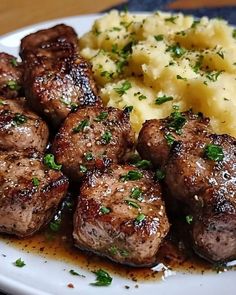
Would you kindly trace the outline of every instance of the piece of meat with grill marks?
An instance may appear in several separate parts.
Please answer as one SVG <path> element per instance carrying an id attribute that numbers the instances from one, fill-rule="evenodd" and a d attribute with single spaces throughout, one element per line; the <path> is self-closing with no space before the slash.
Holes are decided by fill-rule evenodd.
<path id="1" fill-rule="evenodd" d="M 101 100 L 97 95 L 97 90 L 92 75 L 91 65 L 78 54 L 77 37 L 76 33 L 71 27 L 61 24 L 46 30 L 42 30 L 24 37 L 21 42 L 20 54 L 22 58 L 24 66 L 24 83 L 26 96 L 34 110 L 43 114 L 57 127 L 71 111 L 79 107 L 94 105 L 102 105 Z"/>
<path id="2" fill-rule="evenodd" d="M 4 96 L 6 98 L 15 98 L 21 95 L 23 91 L 22 90 L 22 75 L 23 69 L 21 63 L 17 62 L 17 59 L 13 56 L 3 52 L 1 52 L 0 55 L 0 96 Z"/>
<path id="3" fill-rule="evenodd" d="M 46 124 L 41 118 L 31 111 L 29 109 L 24 98 L 12 99 L 5 99 L 0 97 L 0 150 L 9 150 L 18 151 L 30 148 L 34 148 L 41 152 L 45 150 L 48 140 L 49 132 L 48 128 Z"/>
<path id="4" fill-rule="evenodd" d="M 157 263 L 156 255 L 161 244 L 169 229 L 169 223 L 166 215 L 165 208 L 159 183 L 153 181 L 153 173 L 149 171 L 145 171 L 129 165 L 118 165 L 114 164 L 105 171 L 96 170 L 88 172 L 82 184 L 76 210 L 74 216 L 74 228 L 73 235 L 76 247 L 96 253 L 119 263 L 137 266 L 150 266 Z"/>
<path id="5" fill-rule="evenodd" d="M 0 232 L 11 234 L 21 237 L 23 237 L 31 235 L 47 224 L 55 213 L 61 201 L 66 193 L 68 185 L 68 180 L 61 172 L 49 169 L 43 165 L 41 157 L 37 152 L 31 150 L 23 153 L 13 152 L 0 152 Z"/>
<path id="6" fill-rule="evenodd" d="M 124 161 L 132 150 L 134 141 L 134 134 L 131 128 L 128 113 L 124 111 L 110 107 L 109 108 L 101 107 L 88 107 L 86 108 L 77 110 L 77 112 L 69 114 L 59 130 L 53 142 L 52 147 L 53 154 L 55 155 L 57 162 L 63 165 L 63 171 L 71 178 L 76 181 L 88 170 L 90 170 L 96 167 L 101 169 L 108 165 L 112 162 L 117 163 Z"/>
<path id="7" fill-rule="evenodd" d="M 186 115 L 188 119 L 182 127 L 182 135 L 172 131 L 174 127 L 167 127 L 173 125 L 175 121 L 174 117 L 177 112 L 173 112 L 173 115 L 167 118 L 159 120 L 156 119 L 148 120 L 144 123 L 142 128 L 139 133 L 137 145 L 137 149 L 142 158 L 150 160 L 155 167 L 159 167 L 163 165 L 168 159 L 171 146 L 167 141 L 171 142 L 172 136 L 175 141 L 182 140 L 192 141 L 195 138 L 202 138 L 210 129 L 209 122 L 209 118 L 204 118 L 201 114 L 197 115 L 187 111 Z"/>
<path id="8" fill-rule="evenodd" d="M 236 163 L 236 140 L 228 135 L 219 135 L 213 134 L 209 125 L 209 119 L 202 116 L 192 114 L 191 112 L 185 112 L 176 116 L 184 117 L 183 124 L 179 130 L 173 129 L 173 115 L 167 119 L 147 121 L 143 126 L 139 138 L 138 149 L 141 155 L 145 158 L 151 160 L 156 167 L 160 167 L 165 173 L 164 183 L 168 190 L 169 196 L 179 202 L 179 209 L 185 207 L 185 213 L 191 216 L 191 223 L 193 246 L 196 252 L 201 256 L 211 261 L 220 262 L 230 260 L 236 257 Z M 222 156 L 218 160 L 210 157 L 216 157 L 218 154 Z"/>

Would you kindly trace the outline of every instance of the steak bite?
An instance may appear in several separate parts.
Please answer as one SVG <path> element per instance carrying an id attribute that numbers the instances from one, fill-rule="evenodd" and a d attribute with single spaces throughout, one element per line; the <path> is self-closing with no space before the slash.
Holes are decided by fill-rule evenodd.
<path id="1" fill-rule="evenodd" d="M 97 94 L 96 86 L 92 76 L 92 72 L 90 64 L 86 61 L 78 54 L 77 37 L 76 33 L 71 27 L 61 24 L 49 29 L 39 31 L 22 38 L 21 45 L 20 54 L 22 58 L 25 69 L 24 74 L 24 83 L 26 95 L 34 110 L 46 116 L 57 126 L 63 121 L 70 111 L 78 107 L 93 105 L 100 105 L 101 101 Z"/>
<path id="2" fill-rule="evenodd" d="M 6 98 L 14 98 L 19 96 L 21 91 L 22 91 L 22 73 L 23 69 L 21 64 L 17 62 L 17 59 L 13 56 L 3 52 L 1 52 L 0 55 L 0 96 L 4 96 Z"/>
<path id="3" fill-rule="evenodd" d="M 129 165 L 113 165 L 106 170 L 102 172 L 98 170 L 90 171 L 84 180 L 81 188 L 77 206 L 74 216 L 74 229 L 73 236 L 77 247 L 94 252 L 98 254 L 120 263 L 136 266 L 148 266 L 156 264 L 156 255 L 162 241 L 169 230 L 169 226 L 161 191 L 159 184 L 154 182 L 152 172 L 141 170 Z"/>
<path id="4" fill-rule="evenodd" d="M 137 149 L 142 158 L 150 160 L 155 167 L 159 167 L 165 164 L 168 159 L 171 148 L 172 143 L 175 141 L 187 141 L 191 142 L 197 138 L 202 140 L 206 133 L 208 133 L 210 129 L 209 122 L 209 118 L 205 118 L 200 114 L 195 114 L 189 111 L 183 114 L 179 113 L 178 111 L 174 111 L 169 117 L 164 119 L 158 120 L 156 119 L 148 120 L 144 123 L 142 128 L 139 133 L 137 145 Z"/>
<path id="5" fill-rule="evenodd" d="M 57 162 L 63 165 L 64 172 L 75 181 L 83 175 L 83 173 L 96 167 L 99 168 L 103 168 L 111 162 L 116 163 L 122 162 L 127 155 L 133 149 L 134 134 L 131 128 L 129 120 L 129 114 L 124 111 L 116 109 L 111 107 L 107 108 L 103 107 L 89 107 L 77 110 L 77 112 L 69 114 L 59 130 L 55 138 L 52 146 L 52 150 L 55 155 Z"/>
<path id="6" fill-rule="evenodd" d="M 49 169 L 43 165 L 41 157 L 37 152 L 26 152 L 22 153 L 14 152 L 0 152 L 0 232 L 4 233 L 13 234 L 20 237 L 23 237 L 31 235 L 47 224 L 55 213 L 59 204 L 66 193 L 68 185 L 68 180 L 61 172 Z"/>
<path id="7" fill-rule="evenodd" d="M 46 124 L 41 118 L 31 111 L 29 109 L 26 105 L 26 102 L 24 98 L 19 98 L 16 100 L 13 99 L 9 100 L 0 97 L 0 149 L 10 151 L 18 151 L 30 148 L 34 148 L 41 152 L 45 150 L 48 140 L 49 132 L 48 128 Z"/>
<path id="8" fill-rule="evenodd" d="M 165 174 L 164 182 L 169 192 L 169 196 L 179 202 L 179 209 L 184 207 L 184 211 L 188 218 L 188 222 L 191 223 L 193 246 L 196 252 L 201 256 L 211 261 L 219 262 L 230 260 L 236 257 L 236 147 L 236 140 L 228 135 L 219 135 L 213 134 L 209 125 L 209 119 L 205 118 L 201 115 L 196 115 L 189 112 L 182 113 L 175 111 L 169 118 L 161 120 L 153 120 L 145 122 L 139 136 L 138 150 L 143 157 L 152 161 L 155 166 L 161 168 Z M 182 122 L 178 127 L 178 124 L 181 120 Z M 152 138 L 151 134 L 156 134 Z"/>

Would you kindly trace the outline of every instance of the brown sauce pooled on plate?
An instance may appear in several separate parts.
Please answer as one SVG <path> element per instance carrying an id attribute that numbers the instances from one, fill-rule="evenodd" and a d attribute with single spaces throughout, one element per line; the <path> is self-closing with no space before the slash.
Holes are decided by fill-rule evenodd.
<path id="1" fill-rule="evenodd" d="M 50 258 L 66 262 L 90 271 L 100 268 L 104 269 L 112 274 L 115 274 L 135 281 L 160 280 L 164 274 L 164 270 L 158 271 L 151 268 L 136 268 L 122 265 L 115 263 L 91 253 L 84 252 L 73 246 L 72 232 L 73 228 L 73 209 L 72 198 L 68 197 L 62 205 L 62 208 L 48 227 L 29 238 L 20 239 L 6 235 L 2 235 L 1 239 L 5 241 L 8 245 L 13 246 L 27 252 L 38 254 L 44 257 L 45 259 Z M 196 256 L 189 247 L 186 246 L 179 237 L 179 232 L 183 233 L 183 229 L 187 226 L 181 222 L 177 226 L 172 228 L 166 240 L 158 252 L 158 261 L 163 264 L 171 270 L 175 271 L 179 271 L 187 273 L 203 273 L 207 271 L 212 271 L 216 272 L 218 270 L 211 264 Z M 59 219 L 61 222 L 55 221 Z"/>

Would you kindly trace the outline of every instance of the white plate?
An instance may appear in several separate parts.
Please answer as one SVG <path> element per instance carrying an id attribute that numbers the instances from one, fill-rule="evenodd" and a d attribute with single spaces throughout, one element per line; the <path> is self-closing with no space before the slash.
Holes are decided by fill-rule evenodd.
<path id="1" fill-rule="evenodd" d="M 80 273 L 86 275 L 86 278 L 81 278 L 76 276 L 72 276 L 68 271 L 73 268 L 78 270 L 78 267 L 58 261 L 46 258 L 47 262 L 45 264 L 45 258 L 35 254 L 30 254 L 11 247 L 2 241 L 0 241 L 0 289 L 8 293 L 16 295 L 21 295 L 70 294 L 88 295 L 92 294 L 103 295 L 110 294 L 114 295 L 129 294 L 142 295 L 146 294 L 171 295 L 185 294 L 198 295 L 210 294 L 219 295 L 235 294 L 235 286 L 236 272 L 232 271 L 219 274 L 206 274 L 202 275 L 177 273 L 161 281 L 154 282 L 138 283 L 139 288 L 135 288 L 136 283 L 124 278 L 113 276 L 113 281 L 111 286 L 107 287 L 93 287 L 88 284 L 94 281 L 94 275 L 81 269 Z M 30 33 L 39 29 L 46 28 L 59 23 L 64 23 L 73 27 L 80 36 L 90 29 L 93 22 L 100 15 L 87 15 L 85 16 L 78 16 L 55 20 L 27 27 L 0 37 L 0 52 L 4 51 L 14 55 L 18 55 L 18 47 L 21 38 Z M 20 257 L 26 262 L 26 266 L 22 268 L 14 267 L 13 262 Z M 66 285 L 73 282 L 75 289 L 69 289 Z M 124 285 L 129 285 L 131 289 L 125 290 Z"/>

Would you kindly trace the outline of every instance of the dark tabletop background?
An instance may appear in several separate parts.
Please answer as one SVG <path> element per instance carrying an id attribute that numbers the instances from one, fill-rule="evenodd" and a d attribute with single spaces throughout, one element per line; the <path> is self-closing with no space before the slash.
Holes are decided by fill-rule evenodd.
<path id="1" fill-rule="evenodd" d="M 24 0 L 11 0 L 10 2 L 7 0 L 0 0 L 0 34 L 2 34 L 27 25 L 46 20 L 74 15 L 107 11 L 112 8 L 116 8 L 122 10 L 127 8 L 130 11 L 153 11 L 157 9 L 176 12 L 181 11 L 187 14 L 192 14 L 198 17 L 204 16 L 224 18 L 232 24 L 236 24 L 236 0 L 155 0 L 131 0 L 127 1 L 123 0 L 88 0 L 84 1 L 76 0 L 42 0 L 38 1 Z M 0 292 L 0 295 L 4 294 Z"/>
<path id="2" fill-rule="evenodd" d="M 129 0 L 128 3 L 123 4 L 114 6 L 114 8 L 123 9 L 127 7 L 129 11 L 153 11 L 159 9 L 166 11 L 170 11 L 177 12 L 181 11 L 187 14 L 192 14 L 197 17 L 208 16 L 214 18 L 214 17 L 223 18 L 227 20 L 232 24 L 236 24 L 236 0 L 230 1 L 224 0 L 226 1 L 206 1 L 208 0 L 203 1 L 197 0 L 199 1 L 189 0 L 176 1 L 170 0 L 147 0 L 143 1 L 135 0 Z"/>

